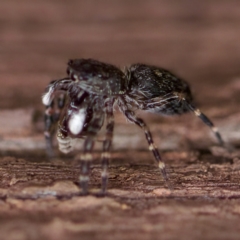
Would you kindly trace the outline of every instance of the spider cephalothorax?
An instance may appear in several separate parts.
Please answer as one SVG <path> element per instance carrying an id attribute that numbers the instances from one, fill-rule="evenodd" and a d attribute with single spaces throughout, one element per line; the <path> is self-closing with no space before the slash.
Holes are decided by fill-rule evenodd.
<path id="1" fill-rule="evenodd" d="M 164 163 L 161 158 L 158 150 L 154 145 L 151 133 L 143 120 L 135 115 L 135 111 L 139 109 L 156 113 L 169 115 L 176 114 L 181 114 L 190 111 L 194 112 L 198 116 L 213 130 L 220 144 L 224 144 L 217 129 L 207 117 L 198 109 L 192 104 L 192 98 L 190 89 L 188 84 L 167 70 L 158 67 L 142 64 L 133 64 L 123 72 L 115 66 L 97 61 L 92 59 L 77 59 L 69 61 L 67 71 L 68 77 L 58 80 L 52 81 L 48 86 L 43 97 L 43 102 L 46 106 L 45 119 L 45 135 L 47 143 L 48 153 L 52 155 L 52 145 L 53 125 L 58 120 L 57 138 L 60 150 L 66 153 L 72 150 L 72 140 L 76 138 L 84 138 L 84 147 L 83 152 L 80 157 L 81 163 L 81 172 L 80 181 L 84 195 L 88 192 L 88 186 L 90 163 L 92 159 L 92 153 L 94 142 L 98 133 L 106 120 L 106 131 L 105 138 L 103 142 L 102 161 L 102 192 L 105 193 L 107 184 L 108 176 L 107 168 L 110 157 L 110 149 L 112 141 L 114 125 L 113 106 L 116 104 L 129 121 L 139 126 L 144 132 L 149 145 L 149 150 L 152 151 L 164 178 L 168 182 Z M 53 102 L 55 95 L 58 95 L 58 106 L 60 111 L 54 112 Z"/>

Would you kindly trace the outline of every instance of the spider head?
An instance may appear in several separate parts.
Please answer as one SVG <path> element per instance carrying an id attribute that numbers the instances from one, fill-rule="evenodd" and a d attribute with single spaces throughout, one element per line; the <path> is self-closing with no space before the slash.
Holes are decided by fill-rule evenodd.
<path id="1" fill-rule="evenodd" d="M 78 83 L 79 87 L 89 93 L 93 94 L 109 96 L 109 95 L 122 94 L 125 92 L 126 86 L 126 82 L 124 73 L 116 67 L 110 64 L 108 64 L 91 59 L 72 59 L 74 60 L 69 60 L 68 64 L 67 73 L 71 79 Z"/>
<path id="2" fill-rule="evenodd" d="M 81 78 L 83 77 L 79 76 L 79 72 L 77 72 L 76 60 L 69 60 L 67 70 L 66 69 L 67 74 L 69 77 L 70 78 L 75 81 L 83 80 Z"/>
<path id="3" fill-rule="evenodd" d="M 67 73 L 72 80 L 77 81 L 86 81 L 92 79 L 102 79 L 100 80 L 108 79 L 110 74 L 109 69 L 105 69 L 106 65 L 103 64 L 98 61 L 91 59 L 72 59 L 74 60 L 69 60 L 67 69 Z"/>

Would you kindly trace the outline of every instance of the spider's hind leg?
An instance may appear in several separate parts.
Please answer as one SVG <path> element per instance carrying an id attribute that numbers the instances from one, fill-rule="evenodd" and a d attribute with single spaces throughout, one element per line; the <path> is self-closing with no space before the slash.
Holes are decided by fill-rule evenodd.
<path id="1" fill-rule="evenodd" d="M 220 145 L 223 146 L 225 145 L 225 143 L 222 138 L 219 132 L 217 127 L 215 126 L 214 125 L 210 119 L 197 108 L 195 107 L 191 104 L 187 102 L 186 103 L 187 105 L 190 110 L 198 117 L 207 125 L 209 126 L 215 135 Z"/>

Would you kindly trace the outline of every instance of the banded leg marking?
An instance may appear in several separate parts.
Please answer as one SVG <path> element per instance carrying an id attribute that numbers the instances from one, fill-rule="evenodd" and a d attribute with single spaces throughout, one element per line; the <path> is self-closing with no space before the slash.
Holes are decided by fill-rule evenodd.
<path id="1" fill-rule="evenodd" d="M 54 100 L 47 106 L 46 107 L 44 118 L 45 126 L 45 130 L 44 132 L 46 144 L 46 148 L 47 154 L 49 157 L 53 157 L 54 156 L 53 145 L 52 140 L 53 142 L 53 135 L 55 134 L 56 130 L 56 123 L 59 121 L 60 115 L 65 103 L 65 94 L 61 94 L 58 99 L 57 103 L 57 108 L 55 107 L 54 109 Z M 59 135 L 58 138 L 59 140 Z"/>
<path id="2" fill-rule="evenodd" d="M 52 101 L 46 108 L 44 116 L 45 129 L 44 133 L 46 144 L 46 148 L 47 154 L 49 157 L 53 157 L 54 153 L 53 154 L 52 139 L 52 135 L 54 120 L 54 102 Z"/>
<path id="3" fill-rule="evenodd" d="M 94 145 L 94 141 L 91 137 L 87 137 L 89 138 L 85 139 L 84 146 L 84 151 L 80 156 L 81 164 L 81 168 L 80 183 L 82 190 L 82 194 L 84 195 L 88 194 L 88 187 L 89 177 L 90 167 L 92 159 L 92 150 Z"/>
<path id="4" fill-rule="evenodd" d="M 102 181 L 102 193 L 105 194 L 106 192 L 108 181 L 108 168 L 110 157 L 110 150 L 112 142 L 113 133 L 114 127 L 114 119 L 113 115 L 112 102 L 108 102 L 107 106 L 106 107 L 106 117 L 107 121 L 106 130 L 106 138 L 103 143 L 103 152 L 101 157 L 102 159 L 102 171 L 101 175 Z"/>
<path id="5" fill-rule="evenodd" d="M 149 149 L 153 154 L 160 170 L 164 179 L 169 186 L 166 170 L 165 164 L 162 159 L 158 150 L 155 146 L 153 140 L 152 135 L 150 131 L 145 123 L 141 118 L 137 118 L 132 111 L 125 111 L 125 116 L 132 122 L 139 126 L 144 132 L 149 145 Z"/>
<path id="6" fill-rule="evenodd" d="M 210 127 L 211 131 L 212 130 L 216 137 L 219 143 L 219 144 L 223 146 L 225 144 L 219 132 L 217 127 L 214 126 L 214 125 L 209 118 L 198 109 L 191 105 L 192 104 L 187 103 L 190 110 L 194 112 L 194 114 L 202 120 L 206 125 Z"/>

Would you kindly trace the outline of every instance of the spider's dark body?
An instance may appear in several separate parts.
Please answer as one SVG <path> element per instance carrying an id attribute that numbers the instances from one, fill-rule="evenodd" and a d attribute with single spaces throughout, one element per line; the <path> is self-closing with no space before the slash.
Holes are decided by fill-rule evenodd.
<path id="1" fill-rule="evenodd" d="M 133 98 L 138 100 L 138 102 L 142 102 L 143 106 L 142 110 L 148 110 L 157 113 L 169 115 L 176 114 L 181 114 L 190 110 L 186 105 L 184 101 L 181 101 L 181 98 L 185 98 L 188 102 L 192 102 L 192 98 L 190 89 L 188 84 L 184 81 L 174 75 L 170 72 L 164 69 L 158 67 L 141 64 L 135 64 L 129 67 L 130 76 L 129 89 Z"/>
<path id="2" fill-rule="evenodd" d="M 110 149 L 112 141 L 114 125 L 113 106 L 116 104 L 129 121 L 139 126 L 144 132 L 149 145 L 149 150 L 152 151 L 165 180 L 167 180 L 165 166 L 156 147 L 155 146 L 150 132 L 144 121 L 135 115 L 135 111 L 139 109 L 167 115 L 180 114 L 190 111 L 192 111 L 206 123 L 214 132 L 220 143 L 224 144 L 217 129 L 206 116 L 193 106 L 191 92 L 188 84 L 168 71 L 158 67 L 141 64 L 133 64 L 123 72 L 115 66 L 97 61 L 92 59 L 77 59 L 69 61 L 67 71 L 68 77 L 51 82 L 47 88 L 43 97 L 43 102 L 46 106 L 45 123 L 46 128 L 45 135 L 50 155 L 52 151 L 51 143 L 52 133 L 52 126 L 55 122 L 53 100 L 58 92 L 64 92 L 58 99 L 58 105 L 61 110 L 58 126 L 57 135 L 60 150 L 66 153 L 72 150 L 73 146 L 71 141 L 75 138 L 85 138 L 83 153 L 80 155 L 81 163 L 81 171 L 80 182 L 82 186 L 83 193 L 86 194 L 88 190 L 88 178 L 93 147 L 95 138 L 106 121 L 106 131 L 105 138 L 103 142 L 102 163 L 102 191 L 105 192 L 108 178 L 107 168 L 110 157 Z M 66 96 L 66 103 L 63 102 Z"/>
<path id="3" fill-rule="evenodd" d="M 75 138 L 90 135 L 94 136 L 101 128 L 104 122 L 105 112 L 104 113 L 105 104 L 109 101 L 113 101 L 114 97 L 125 93 L 126 89 L 126 81 L 124 73 L 114 66 L 109 64 L 105 64 L 95 60 L 75 59 L 77 60 L 70 60 L 68 64 L 67 72 L 72 81 L 69 85 L 68 92 L 68 102 L 66 107 L 67 111 L 63 116 L 63 118 L 60 122 L 60 133 L 64 135 L 68 135 Z M 82 115 L 82 128 L 78 125 L 79 132 L 71 130 L 71 121 L 73 121 L 74 116 L 79 116 Z"/>
<path id="4" fill-rule="evenodd" d="M 92 59 L 78 59 L 74 60 L 70 60 L 68 63 L 67 73 L 73 80 L 80 81 L 80 85 L 81 89 L 85 90 L 89 93 L 92 93 L 97 95 L 108 96 L 116 95 L 125 93 L 126 89 L 126 81 L 124 73 L 116 67 L 112 65 L 103 63 Z"/>

